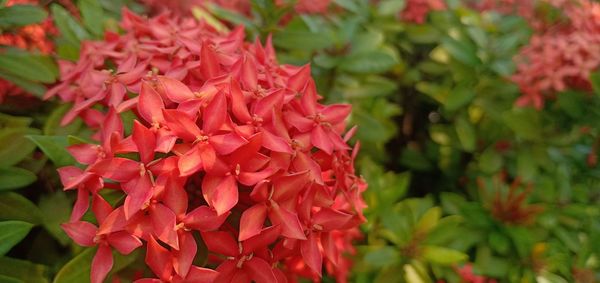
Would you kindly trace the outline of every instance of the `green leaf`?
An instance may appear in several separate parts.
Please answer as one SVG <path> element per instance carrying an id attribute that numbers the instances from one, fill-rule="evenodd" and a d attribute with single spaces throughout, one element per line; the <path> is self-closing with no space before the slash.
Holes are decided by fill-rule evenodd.
<path id="1" fill-rule="evenodd" d="M 397 62 L 396 58 L 387 52 L 382 50 L 372 50 L 374 51 L 365 52 L 353 55 L 346 58 L 338 65 L 341 70 L 356 73 L 379 73 L 384 72 L 392 68 Z"/>
<path id="2" fill-rule="evenodd" d="M 364 260 L 370 265 L 376 267 L 380 267 L 392 265 L 398 262 L 399 256 L 397 249 L 391 246 L 381 246 L 379 247 L 369 247 L 369 251 L 365 255 Z"/>
<path id="3" fill-rule="evenodd" d="M 75 164 L 75 160 L 71 155 L 66 149 L 67 146 L 69 146 L 66 136 L 53 136 L 31 135 L 25 136 L 33 141 L 53 162 L 57 167 L 60 167 Z"/>
<path id="4" fill-rule="evenodd" d="M 469 259 L 467 255 L 461 252 L 454 250 L 442 247 L 436 246 L 423 246 L 423 257 L 430 262 L 441 265 L 450 265 L 463 262 Z"/>
<path id="5" fill-rule="evenodd" d="M 440 33 L 437 29 L 430 25 L 411 25 L 406 27 L 406 35 L 412 42 L 424 44 L 433 43 L 438 41 L 440 37 Z"/>
<path id="6" fill-rule="evenodd" d="M 200 20 L 205 22 L 216 30 L 222 33 L 226 33 L 230 31 L 229 30 L 226 26 L 213 16 L 205 10 L 201 8 L 197 7 L 193 7 L 192 9 L 192 13 L 196 19 Z"/>
<path id="7" fill-rule="evenodd" d="M 0 168 L 0 191 L 7 190 L 11 190 L 21 188 L 29 185 L 36 181 L 37 179 L 36 175 L 29 171 L 24 169 L 13 167 L 9 167 L 7 168 Z"/>
<path id="8" fill-rule="evenodd" d="M 470 152 L 474 151 L 476 146 L 476 133 L 475 129 L 472 124 L 467 121 L 467 120 L 463 118 L 459 118 L 455 120 L 455 129 L 459 140 L 462 146 L 465 151 Z"/>
<path id="9" fill-rule="evenodd" d="M 40 98 L 46 93 L 47 89 L 43 84 L 27 80 L 11 74 L 9 74 L 1 70 L 0 71 L 0 78 L 7 80 L 20 87 L 24 90 Z"/>
<path id="10" fill-rule="evenodd" d="M 14 278 L 18 278 L 21 282 L 34 283 L 44 283 L 48 282 L 47 277 L 48 270 L 46 266 L 40 264 L 36 264 L 29 261 L 17 259 L 6 257 L 0 257 L 0 275 Z M 4 282 L 1 280 L 0 278 L 0 282 Z"/>
<path id="11" fill-rule="evenodd" d="M 468 66 L 473 67 L 481 64 L 481 60 L 476 56 L 476 48 L 471 44 L 467 41 L 463 40 L 459 41 L 449 37 L 447 37 L 442 39 L 442 45 L 454 59 Z"/>
<path id="12" fill-rule="evenodd" d="M 0 167 L 8 167 L 16 164 L 32 153 L 36 146 L 30 141 L 23 136 L 29 134 L 36 134 L 40 132 L 36 129 L 26 128 L 7 128 L 3 129 L 0 129 Z"/>
<path id="13" fill-rule="evenodd" d="M 44 125 L 43 130 L 44 135 L 67 135 L 76 133 L 81 127 L 82 123 L 81 119 L 78 118 L 69 124 L 65 126 L 61 126 L 61 120 L 65 115 L 71 108 L 73 104 L 62 104 L 55 108 L 48 117 Z"/>
<path id="14" fill-rule="evenodd" d="M 57 4 L 52 4 L 50 8 L 55 24 L 58 28 L 62 37 L 70 44 L 75 46 L 79 46 L 79 42 L 86 39 L 90 39 L 90 36 L 86 30 L 72 17 L 70 13 L 61 6 Z"/>
<path id="15" fill-rule="evenodd" d="M 286 28 L 274 34 L 273 38 L 274 44 L 278 47 L 291 50 L 300 50 L 307 52 L 327 48 L 333 45 L 333 39 L 334 37 L 329 30 L 323 30 L 319 32 L 311 32 L 302 21 L 292 21 Z"/>
<path id="16" fill-rule="evenodd" d="M 537 140 L 542 138 L 541 128 L 541 124 L 539 114 L 535 110 L 531 109 L 519 108 L 504 112 L 502 115 L 503 120 L 510 129 L 514 131 L 517 136 L 527 140 Z"/>
<path id="17" fill-rule="evenodd" d="M 87 248 L 64 265 L 56 275 L 52 283 L 83 283 L 90 282 L 91 263 L 97 249 L 98 248 Z M 121 270 L 131 264 L 137 259 L 139 252 L 135 251 L 128 255 L 122 255 L 117 252 L 113 252 L 114 264 L 109 276 Z"/>
<path id="18" fill-rule="evenodd" d="M 0 256 L 5 254 L 14 246 L 27 236 L 33 225 L 29 223 L 21 221 L 4 221 L 0 223 Z"/>
<path id="19" fill-rule="evenodd" d="M 58 68 L 48 56 L 35 55 L 23 52 L 7 52 L 0 55 L 0 72 L 8 75 L 8 80 L 12 77 L 17 77 L 23 80 L 46 83 L 53 83 L 58 75 Z"/>
<path id="20" fill-rule="evenodd" d="M 101 38 L 103 32 L 103 28 L 104 16 L 102 7 L 97 0 L 80 0 L 78 4 L 81 12 L 83 23 L 87 30 L 92 32 L 93 35 L 97 38 Z"/>
<path id="21" fill-rule="evenodd" d="M 503 162 L 502 156 L 497 152 L 493 146 L 489 146 L 480 156 L 479 161 L 479 169 L 485 173 L 491 174 L 496 172 L 502 168 Z"/>
<path id="22" fill-rule="evenodd" d="M 0 282 L 5 283 L 23 283 L 25 282 L 21 280 L 16 278 L 10 277 L 4 275 L 0 275 Z"/>
<path id="23" fill-rule="evenodd" d="M 41 197 L 38 205 L 42 213 L 42 223 L 45 229 L 63 245 L 67 245 L 70 241 L 69 237 L 65 233 L 60 227 L 60 224 L 68 222 L 71 212 L 73 203 L 67 197 L 66 193 L 62 191 L 58 191 L 50 195 L 44 195 Z"/>
<path id="24" fill-rule="evenodd" d="M 15 128 L 28 127 L 33 122 L 33 118 L 29 117 L 15 116 L 7 115 L 9 114 L 0 113 L 0 128 Z"/>
<path id="25" fill-rule="evenodd" d="M 441 208 L 439 207 L 433 207 L 429 209 L 425 212 L 425 213 L 419 220 L 415 228 L 416 228 L 416 233 L 422 233 L 426 234 L 427 233 L 435 227 L 440 219 L 441 215 Z"/>
<path id="26" fill-rule="evenodd" d="M 41 213 L 38 207 L 29 200 L 21 195 L 16 193 L 10 192 L 5 192 L 0 195 L 0 220 L 17 220 L 26 222 L 34 224 L 41 224 L 42 219 Z"/>
<path id="27" fill-rule="evenodd" d="M 378 3 L 378 13 L 382 15 L 387 16 L 396 15 L 404 9 L 406 5 L 406 0 L 383 0 Z"/>
<path id="28" fill-rule="evenodd" d="M 597 71 L 590 74 L 590 81 L 595 94 L 600 96 L 600 71 Z"/>
<path id="29" fill-rule="evenodd" d="M 31 24 L 38 23 L 44 20 L 47 16 L 46 11 L 40 7 L 35 6 L 31 5 L 12 5 L 14 6 L 4 7 L 0 8 L 0 28 L 14 27 L 19 26 L 23 26 Z"/>
<path id="30" fill-rule="evenodd" d="M 450 92 L 446 98 L 444 105 L 447 111 L 455 111 L 470 103 L 473 99 L 475 97 L 475 93 L 472 88 L 464 87 L 457 87 Z"/>

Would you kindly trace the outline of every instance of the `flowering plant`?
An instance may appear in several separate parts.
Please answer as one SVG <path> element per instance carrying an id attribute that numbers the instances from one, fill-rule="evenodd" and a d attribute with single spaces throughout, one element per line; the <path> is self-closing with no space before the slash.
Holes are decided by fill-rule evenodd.
<path id="1" fill-rule="evenodd" d="M 347 144 L 354 130 L 343 135 L 350 105 L 321 105 L 308 66 L 278 65 L 269 39 L 264 47 L 260 42 L 246 44 L 242 27 L 223 35 L 206 23 L 165 13 L 148 20 L 125 10 L 121 24 L 124 34 L 107 33 L 104 41 L 84 42 L 79 60 L 75 63 L 60 61 L 61 81 L 46 94 L 46 99 L 55 96 L 74 104 L 63 120 L 65 124 L 78 117 L 97 132 L 93 136 L 99 143 L 79 143 L 67 148 L 83 168 L 69 166 L 58 169 L 65 190 L 77 190 L 77 199 L 69 222 L 62 225 L 66 233 L 81 246 L 99 246 L 91 267 L 91 282 L 102 282 L 113 265 L 112 248 L 126 255 L 145 244 L 147 265 L 161 281 L 178 282 L 193 280 L 223 282 L 235 280 L 263 282 L 284 282 L 297 276 L 320 278 L 324 262 L 328 271 L 343 281 L 351 264 L 342 254 L 349 250 L 357 225 L 364 221 L 362 194 L 367 184 L 353 172 L 358 145 L 351 149 Z M 107 190 L 121 192 L 125 201 L 110 205 L 102 195 Z M 209 253 L 205 267 L 194 264 L 199 244 L 206 247 Z M 125 129 L 123 113 L 135 114 L 132 129 Z M 89 200 L 96 224 L 81 219 L 89 208 Z"/>

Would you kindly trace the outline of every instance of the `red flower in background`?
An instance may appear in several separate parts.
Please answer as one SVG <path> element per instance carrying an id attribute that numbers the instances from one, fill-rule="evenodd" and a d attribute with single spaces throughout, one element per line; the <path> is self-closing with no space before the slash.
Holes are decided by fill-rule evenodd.
<path id="1" fill-rule="evenodd" d="M 0 34 L 0 53 L 2 46 L 14 47 L 30 51 L 38 52 L 42 54 L 50 54 L 54 48 L 53 44 L 47 36 L 58 33 L 53 24 L 51 19 L 45 19 L 42 23 L 29 25 L 20 28 L 15 31 L 5 31 Z M 6 80 L 0 78 L 0 104 L 8 96 L 26 95 L 25 91 Z M 33 5 L 37 5 L 39 1 L 33 0 L 9 0 L 4 4 L 8 6 L 28 4 Z"/>
<path id="2" fill-rule="evenodd" d="M 536 33 L 532 37 L 528 45 L 523 48 L 515 60 L 518 64 L 517 72 L 511 79 L 519 85 L 523 94 L 515 103 L 520 106 L 530 105 L 541 109 L 546 98 L 553 97 L 556 93 L 570 88 L 587 90 L 591 88 L 588 76 L 600 66 L 600 4 L 585 0 L 569 1 L 553 0 L 547 2 L 563 12 L 567 19 L 566 23 L 558 23 L 552 26 L 542 25 L 537 25 Z"/>
<path id="3" fill-rule="evenodd" d="M 100 247 L 92 265 L 92 282 L 101 282 L 112 267 L 111 248 L 125 254 L 144 244 L 146 251 L 146 263 L 159 279 L 142 278 L 139 282 L 251 282 L 278 282 L 295 281 L 298 276 L 318 280 L 324 267 L 341 282 L 345 281 L 352 263 L 343 254 L 354 252 L 352 241 L 360 236 L 357 226 L 364 221 L 362 193 L 367 184 L 353 172 L 358 145 L 351 149 L 347 144 L 354 130 L 342 136 L 350 109 L 348 105 L 322 105 L 308 66 L 277 65 L 270 39 L 265 44 L 245 42 L 243 28 L 222 35 L 209 25 L 190 18 L 164 14 L 151 18 L 142 18 L 124 9 L 121 26 L 125 34 L 106 33 L 104 41 L 83 43 L 79 62 L 60 62 L 61 81 L 46 94 L 47 99 L 55 96 L 74 105 L 63 120 L 64 125 L 78 117 L 97 132 L 94 136 L 98 143 L 73 145 L 68 149 L 85 168 L 69 167 L 59 169 L 65 189 L 78 190 L 78 197 L 71 221 L 62 227 L 79 245 Z M 209 252 L 208 264 L 202 267 L 192 265 L 199 245 L 193 235 L 199 233 Z M 124 205 L 110 206 L 98 195 L 101 190 L 116 190 L 125 196 Z M 87 210 L 89 198 L 100 227 L 79 220 Z M 136 114 L 131 134 L 126 134 L 120 114 L 126 112 Z"/>
<path id="4" fill-rule="evenodd" d="M 408 0 L 405 7 L 400 14 L 400 18 L 404 21 L 413 23 L 418 24 L 422 24 L 425 22 L 428 15 L 431 11 L 435 11 L 447 9 L 444 0 Z"/>

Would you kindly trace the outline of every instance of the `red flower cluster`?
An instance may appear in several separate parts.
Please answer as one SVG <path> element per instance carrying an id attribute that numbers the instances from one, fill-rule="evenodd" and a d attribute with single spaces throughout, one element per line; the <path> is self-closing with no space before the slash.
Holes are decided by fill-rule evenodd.
<path id="1" fill-rule="evenodd" d="M 556 93 L 570 88 L 579 89 L 590 89 L 589 77 L 591 72 L 597 69 L 600 65 L 600 4 L 586 0 L 568 1 L 548 1 L 554 6 L 562 10 L 567 18 L 567 23 L 559 23 L 549 28 L 538 29 L 536 34 L 531 39 L 528 45 L 522 49 L 516 60 L 518 64 L 517 72 L 511 79 L 518 84 L 522 92 L 522 96 L 515 102 L 520 106 L 532 105 L 538 109 L 542 109 L 545 97 L 551 97 Z"/>
<path id="2" fill-rule="evenodd" d="M 462 282 L 469 283 L 495 283 L 498 282 L 494 279 L 490 279 L 483 276 L 477 275 L 473 273 L 473 267 L 471 263 L 468 263 L 463 266 L 459 268 L 456 268 L 456 271 L 461 278 Z"/>
<path id="3" fill-rule="evenodd" d="M 418 24 L 422 24 L 425 22 L 428 15 L 431 11 L 442 10 L 446 9 L 446 5 L 444 0 L 408 0 L 405 7 L 401 13 L 400 18 L 404 21 L 413 23 Z"/>
<path id="4" fill-rule="evenodd" d="M 62 226 L 75 242 L 83 246 L 99 246 L 92 263 L 91 282 L 102 282 L 112 267 L 112 248 L 125 255 L 145 245 L 147 265 L 159 279 L 142 279 L 138 282 L 294 282 L 298 276 L 319 279 L 323 266 L 340 281 L 344 281 L 351 264 L 343 253 L 354 252 L 351 243 L 359 234 L 357 226 L 364 221 L 362 193 L 367 184 L 353 172 L 358 145 L 352 149 L 346 144 L 354 130 L 342 135 L 351 106 L 339 104 L 327 106 L 321 104 L 308 66 L 299 67 L 277 64 L 270 38 L 266 44 L 245 42 L 242 27 L 226 35 L 217 33 L 211 26 L 193 19 L 164 14 L 148 19 L 124 10 L 121 26 L 125 35 L 107 33 L 103 42 L 84 42 L 78 63 L 60 62 L 62 82 L 47 93 L 47 97 L 57 96 L 73 105 L 63 122 L 67 123 L 78 116 L 98 131 L 94 136 L 100 144 L 77 144 L 67 148 L 85 169 L 73 166 L 58 169 L 66 190 L 76 190 L 78 195 L 70 221 Z M 198 245 L 206 246 L 210 253 L 204 267 L 194 265 Z M 111 205 L 101 196 L 106 190 L 124 194 L 124 202 Z M 136 117 L 129 135 L 120 113 L 134 113 Z M 90 207 L 97 220 L 96 224 L 80 220 Z"/>
<path id="5" fill-rule="evenodd" d="M 47 36 L 50 34 L 55 34 L 56 30 L 51 20 L 48 19 L 41 23 L 29 25 L 20 28 L 15 32 L 6 31 L 0 35 L 0 46 L 9 46 L 32 51 L 37 51 L 43 54 L 50 54 L 53 50 L 53 45 Z M 13 96 L 26 94 L 23 90 L 10 82 L 0 78 L 0 104 L 8 96 Z M 9 6 L 21 4 L 31 4 L 36 5 L 38 1 L 30 0 L 10 0 L 4 5 Z"/>

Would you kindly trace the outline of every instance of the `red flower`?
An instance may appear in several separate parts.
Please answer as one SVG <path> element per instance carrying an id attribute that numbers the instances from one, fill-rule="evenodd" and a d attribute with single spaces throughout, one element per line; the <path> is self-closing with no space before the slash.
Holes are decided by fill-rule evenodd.
<path id="1" fill-rule="evenodd" d="M 362 193 L 366 188 L 364 181 L 355 175 L 354 166 L 358 145 L 351 151 L 347 143 L 354 129 L 342 136 L 350 107 L 346 105 L 321 105 L 309 67 L 278 66 L 270 39 L 266 45 L 244 43 L 243 28 L 221 35 L 205 23 L 165 14 L 147 20 L 124 10 L 122 25 L 125 35 L 107 34 L 104 41 L 84 43 L 79 62 L 61 64 L 61 82 L 46 95 L 75 103 L 64 122 L 78 116 L 96 132 L 93 136 L 99 143 L 74 145 L 68 148 L 84 169 L 72 166 L 59 169 L 64 188 L 78 190 L 78 197 L 71 221 L 63 226 L 77 243 L 86 246 L 101 245 L 93 267 L 94 281 L 102 280 L 111 268 L 110 248 L 121 249 L 117 236 L 133 249 L 145 243 L 147 265 L 159 279 L 141 278 L 139 282 L 285 282 L 298 276 L 320 278 L 324 265 L 329 273 L 344 281 L 352 262 L 342 254 L 353 251 L 352 241 L 360 235 L 356 227 L 364 220 Z M 209 253 L 208 266 L 193 266 L 199 243 L 191 234 L 198 230 Z M 114 209 L 100 198 L 100 190 L 120 191 L 126 200 Z M 100 227 L 79 220 L 87 210 L 89 197 Z M 136 116 L 130 135 L 124 126 L 123 111 Z M 113 211 L 108 222 L 102 211 Z M 115 71 L 105 70 L 106 66 L 115 66 Z M 136 239 L 140 244 L 132 245 L 129 239 Z M 298 260 L 306 264 L 299 269 Z"/>

